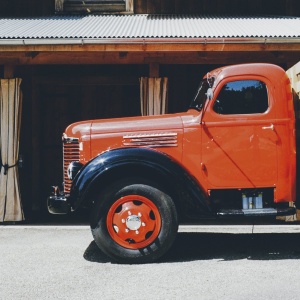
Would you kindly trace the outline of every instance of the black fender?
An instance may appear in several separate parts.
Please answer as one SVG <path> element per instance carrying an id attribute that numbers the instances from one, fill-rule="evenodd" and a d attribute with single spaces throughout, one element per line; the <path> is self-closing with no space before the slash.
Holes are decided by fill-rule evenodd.
<path id="1" fill-rule="evenodd" d="M 181 189 L 184 194 L 185 198 L 189 199 L 189 211 L 192 211 L 195 216 L 208 217 L 212 217 L 213 213 L 207 195 L 202 187 L 195 178 L 174 159 L 166 154 L 153 149 L 143 148 L 120 148 L 108 151 L 97 156 L 85 165 L 76 176 L 73 181 L 70 194 L 70 204 L 73 211 L 79 208 L 81 205 L 88 206 L 91 199 L 91 195 L 90 191 L 96 187 L 100 191 L 115 180 L 114 176 L 109 176 L 109 174 L 121 174 L 120 169 L 128 175 L 136 175 L 133 170 L 142 170 L 138 175 L 147 174 L 152 174 L 155 179 L 162 179 L 167 182 L 172 189 Z M 109 177 L 109 182 L 106 181 Z"/>

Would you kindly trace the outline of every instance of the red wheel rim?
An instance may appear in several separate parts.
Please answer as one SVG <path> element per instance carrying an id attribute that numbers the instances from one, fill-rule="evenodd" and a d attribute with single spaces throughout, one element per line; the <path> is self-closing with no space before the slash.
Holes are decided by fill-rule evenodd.
<path id="1" fill-rule="evenodd" d="M 161 218 L 158 209 L 154 203 L 145 197 L 137 195 L 127 195 L 117 200 L 109 209 L 106 222 L 108 231 L 113 240 L 120 245 L 126 248 L 133 249 L 137 249 L 145 247 L 152 243 L 157 237 L 161 228 Z"/>

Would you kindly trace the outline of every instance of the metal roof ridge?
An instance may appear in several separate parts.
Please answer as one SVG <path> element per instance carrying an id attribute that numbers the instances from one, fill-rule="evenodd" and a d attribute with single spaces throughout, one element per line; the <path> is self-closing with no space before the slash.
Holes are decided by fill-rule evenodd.
<path id="1" fill-rule="evenodd" d="M 180 43 L 204 39 L 211 41 L 215 39 L 232 39 L 235 41 L 238 39 L 277 39 L 289 41 L 293 38 L 300 38 L 300 18 L 277 18 L 265 19 L 257 16 L 253 19 L 245 17 L 218 17 L 210 15 L 196 15 L 191 14 L 161 15 L 145 14 L 141 15 L 106 15 L 96 16 L 92 15 L 82 16 L 55 16 L 31 19 L 0 19 L 0 38 L 3 46 L 5 42 L 21 40 L 25 43 L 44 44 L 54 40 L 67 44 L 71 41 L 82 41 L 85 43 L 121 43 L 130 43 L 143 41 L 152 42 L 164 42 L 168 43 L 174 41 Z"/>

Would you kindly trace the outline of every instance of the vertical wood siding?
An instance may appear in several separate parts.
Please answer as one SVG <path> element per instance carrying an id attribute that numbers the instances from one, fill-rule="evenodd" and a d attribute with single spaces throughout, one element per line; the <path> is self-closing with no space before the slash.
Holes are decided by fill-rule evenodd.
<path id="1" fill-rule="evenodd" d="M 134 0 L 134 12 L 137 14 L 151 14 L 155 13 L 160 14 L 214 14 L 247 15 L 267 15 L 275 15 L 300 16 L 300 0 L 263 0 L 244 0 L 242 4 L 240 0 Z M 55 0 L 0 0 L 0 17 L 31 17 L 53 15 L 55 11 Z"/>
<path id="2" fill-rule="evenodd" d="M 286 72 L 288 76 L 290 79 L 293 93 L 294 99 L 295 108 L 296 112 L 296 116 L 298 125 L 299 125 L 300 119 L 300 62 L 299 62 L 291 68 Z M 298 130 L 297 133 L 298 138 L 300 138 L 300 135 Z"/>
<path id="3" fill-rule="evenodd" d="M 263 1 L 259 0 L 243 1 L 242 6 L 240 0 L 161 0 L 135 0 L 134 6 L 135 8 L 135 13 L 140 14 L 150 14 L 154 13 L 163 14 L 171 14 L 175 13 L 188 14 L 230 14 L 249 15 L 253 14 L 258 15 L 262 14 L 275 15 L 291 15 L 300 16 L 300 1 L 296 0 L 280 0 L 276 1 L 272 0 L 265 0 Z"/>
<path id="4" fill-rule="evenodd" d="M 55 0 L 0 0 L 0 17 L 31 17 L 38 16 L 53 15 L 55 10 Z"/>

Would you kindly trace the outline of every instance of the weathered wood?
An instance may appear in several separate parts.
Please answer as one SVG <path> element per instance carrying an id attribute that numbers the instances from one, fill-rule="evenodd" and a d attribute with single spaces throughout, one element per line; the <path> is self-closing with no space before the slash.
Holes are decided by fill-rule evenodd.
<path id="1" fill-rule="evenodd" d="M 147 13 L 147 0 L 134 0 L 134 11 L 136 14 L 140 14 Z"/>
<path id="2" fill-rule="evenodd" d="M 29 140 L 23 140 L 21 145 L 24 152 L 30 154 L 31 159 L 26 156 L 26 171 L 31 171 L 20 179 L 26 186 L 30 186 L 30 190 L 23 196 L 26 202 L 30 202 L 34 211 L 45 210 L 46 206 L 46 199 L 49 194 L 51 185 L 60 185 L 62 181 L 62 156 L 61 135 L 68 124 L 78 121 L 99 118 L 134 116 L 140 114 L 139 105 L 139 84 L 138 75 L 141 71 L 139 67 L 135 69 L 118 67 L 103 67 L 104 71 L 91 67 L 84 71 L 82 67 L 70 68 L 64 67 L 64 74 L 55 72 L 61 68 L 51 68 L 43 66 L 35 71 L 31 85 L 34 93 L 25 97 L 32 102 L 26 102 L 26 112 L 29 116 L 29 122 L 24 124 L 23 128 L 30 131 Z M 31 75 L 29 68 L 25 68 L 21 74 L 25 81 L 30 81 Z M 112 73 L 111 76 L 100 76 L 93 73 Z M 134 75 L 127 76 L 130 69 L 135 71 Z"/>
<path id="3" fill-rule="evenodd" d="M 31 123 L 31 147 L 29 147 L 30 151 L 27 153 L 31 153 L 32 158 L 31 173 L 31 189 L 33 198 L 31 199 L 32 203 L 32 207 L 33 211 L 39 211 L 41 207 L 40 186 L 41 182 L 40 169 L 41 156 L 40 139 L 41 135 L 40 126 L 40 103 L 39 86 L 36 85 L 34 81 L 32 83 L 34 87 L 32 92 L 31 113 L 32 120 Z"/>
<path id="4" fill-rule="evenodd" d="M 72 12 L 82 12 L 86 13 L 101 12 L 122 12 L 133 13 L 134 9 L 134 0 L 125 0 L 124 3 L 116 2 L 115 3 L 111 2 L 108 3 L 104 1 L 95 1 L 93 4 L 92 2 L 84 3 L 84 1 L 73 1 L 59 0 L 55 0 L 55 10 L 57 13 Z"/>
<path id="5" fill-rule="evenodd" d="M 14 72 L 15 66 L 13 65 L 4 65 L 4 78 L 7 79 L 12 79 L 14 76 Z"/>
<path id="6" fill-rule="evenodd" d="M 68 74 L 68 76 L 58 74 L 56 77 L 50 76 L 43 76 L 41 75 L 37 78 L 35 78 L 35 84 L 44 85 L 55 86 L 59 85 L 68 86 L 75 86 L 79 85 L 90 86 L 96 86 L 101 84 L 101 86 L 127 86 L 138 85 L 138 78 L 131 76 L 101 76 L 93 75 L 95 76 L 87 75 L 83 76 L 82 74 Z"/>
<path id="7" fill-rule="evenodd" d="M 150 14 L 154 14 L 161 11 L 161 1 L 159 0 L 148 0 L 147 3 L 147 13 Z"/>
<path id="8" fill-rule="evenodd" d="M 126 12 L 133 13 L 134 11 L 134 0 L 126 0 Z"/>
<path id="9" fill-rule="evenodd" d="M 64 0 L 55 0 L 55 11 L 59 13 L 62 12 L 63 12 L 64 8 Z"/>
<path id="10" fill-rule="evenodd" d="M 270 0 L 245 0 L 241 2 L 240 0 L 160 0 L 127 0 L 128 2 L 133 1 L 134 11 L 139 14 L 154 13 L 160 14 L 161 13 L 177 13 L 182 14 L 186 13 L 199 14 L 226 14 L 247 15 L 251 14 L 258 15 L 264 15 L 268 14 L 279 15 L 300 16 L 300 4 L 299 0 L 282 0 L 278 1 Z M 59 2 L 62 0 L 26 0 L 0 0 L 0 17 L 22 17 L 50 15 L 55 13 L 55 2 Z M 127 3 L 126 9 L 127 11 L 131 3 Z M 59 7 L 57 3 L 57 8 Z"/>
<path id="11" fill-rule="evenodd" d="M 201 51 L 205 52 L 218 51 L 245 51 L 249 52 L 258 51 L 300 51 L 300 42 L 297 40 L 290 41 L 286 40 L 275 42 L 270 39 L 268 40 L 262 39 L 255 42 L 232 42 L 221 39 L 212 41 L 200 39 L 199 40 L 180 42 L 159 43 L 149 41 L 141 40 L 140 43 L 130 44 L 108 44 L 60 45 L 30 45 L 26 46 L 22 45 L 14 46 L 0 46 L 0 59 L 3 52 L 68 52 L 114 52 L 152 52 L 156 51 L 165 52 L 173 52 L 180 51 L 184 52 Z"/>
<path id="12" fill-rule="evenodd" d="M 146 53 L 144 52 L 128 52 L 125 56 L 120 56 L 119 52 L 106 52 L 102 53 L 96 52 L 51 52 L 41 53 L 35 57 L 29 56 L 23 52 L 6 52 L 0 54 L 0 64 L 31 65 L 56 64 L 70 64 L 75 65 L 82 64 L 86 65 L 105 64 L 147 64 L 151 63 L 166 64 L 207 64 L 214 63 L 225 64 L 229 63 L 256 62 L 285 63 L 291 66 L 299 61 L 300 53 L 300 51 L 253 51 L 249 52 L 245 51 L 215 51 L 209 52 L 203 51 L 183 52 L 165 52 L 155 51 Z"/>
<path id="13" fill-rule="evenodd" d="M 150 63 L 149 66 L 149 77 L 159 77 L 159 63 L 157 63 L 153 62 L 155 63 Z"/>
<path id="14" fill-rule="evenodd" d="M 20 148 L 19 152 L 20 158 L 22 155 L 23 163 L 22 168 L 19 168 L 20 187 L 21 191 L 23 207 L 26 219 L 29 220 L 31 219 L 32 209 L 32 201 L 33 197 L 32 190 L 32 169 L 35 163 L 37 163 L 36 158 L 32 157 L 32 115 L 32 90 L 31 73 L 32 67 L 25 66 L 21 68 L 16 68 L 16 73 L 18 77 L 22 78 L 22 86 L 21 86 L 23 97 L 22 114 L 22 118 L 20 140 Z"/>
<path id="15" fill-rule="evenodd" d="M 300 61 L 299 62 L 289 69 L 288 68 L 287 73 L 290 79 L 291 83 L 291 85 L 294 91 L 300 96 Z M 300 58 L 298 59 L 300 60 Z"/>
<path id="16" fill-rule="evenodd" d="M 67 3 L 64 3 L 64 13 L 73 13 L 71 12 L 79 13 L 85 13 L 90 14 L 88 13 L 107 12 L 125 12 L 126 8 L 125 3 L 123 4 L 118 3 L 100 4 L 82 4 L 69 2 L 65 2 Z"/>

